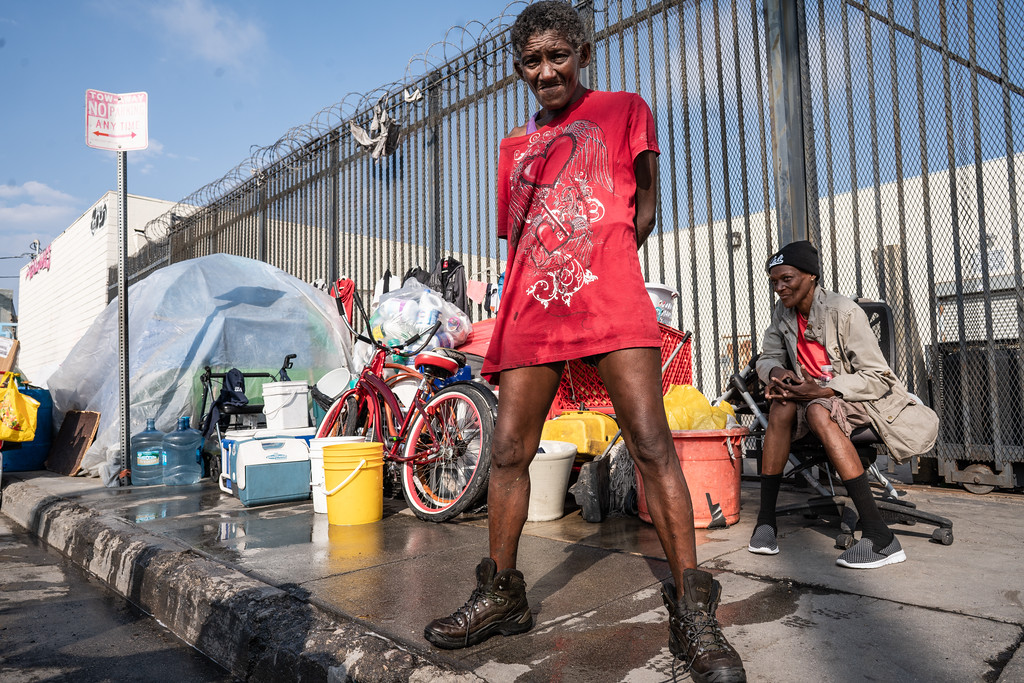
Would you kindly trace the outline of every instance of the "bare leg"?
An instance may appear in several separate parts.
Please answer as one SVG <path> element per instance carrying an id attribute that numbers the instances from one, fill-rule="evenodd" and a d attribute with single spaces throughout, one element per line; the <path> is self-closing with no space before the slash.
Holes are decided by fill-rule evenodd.
<path id="1" fill-rule="evenodd" d="M 598 369 L 607 388 L 626 444 L 643 478 L 649 512 L 673 575 L 678 598 L 682 598 L 684 569 L 697 568 L 692 506 L 689 492 L 674 447 L 665 412 L 661 388 L 660 352 L 653 348 L 634 348 L 610 352 L 600 359 Z"/>
<path id="2" fill-rule="evenodd" d="M 497 422 L 493 439 L 490 478 L 488 488 L 488 518 L 490 557 L 495 561 L 498 571 L 516 568 L 519 539 L 528 514 L 530 490 L 529 466 L 536 454 L 545 420 L 560 380 L 563 363 L 503 370 L 500 379 L 500 397 Z"/>
<path id="3" fill-rule="evenodd" d="M 792 401 L 773 400 L 768 417 L 768 425 L 763 442 L 761 470 L 763 475 L 778 475 L 782 473 L 790 451 L 793 426 L 796 420 L 797 404 Z"/>
<path id="4" fill-rule="evenodd" d="M 809 405 L 806 416 L 810 429 L 821 441 L 829 459 L 837 471 L 841 479 L 846 480 L 854 479 L 864 473 L 864 468 L 855 447 L 839 426 L 832 418 L 829 411 L 822 405 Z"/>

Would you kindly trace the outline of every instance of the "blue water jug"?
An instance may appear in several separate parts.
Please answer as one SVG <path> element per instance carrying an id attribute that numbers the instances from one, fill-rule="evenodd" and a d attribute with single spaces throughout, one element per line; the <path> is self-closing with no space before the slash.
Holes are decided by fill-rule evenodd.
<path id="1" fill-rule="evenodd" d="M 184 485 L 197 483 L 202 475 L 202 461 L 201 456 L 203 440 L 202 434 L 197 430 L 190 428 L 190 419 L 187 415 L 179 418 L 177 429 L 165 436 L 163 440 L 164 460 L 163 484 L 172 485 Z"/>
<path id="2" fill-rule="evenodd" d="M 162 484 L 164 473 L 164 455 L 163 442 L 165 435 L 155 428 L 155 420 L 148 417 L 145 430 L 132 436 L 131 441 L 131 480 L 133 485 L 141 486 Z"/>

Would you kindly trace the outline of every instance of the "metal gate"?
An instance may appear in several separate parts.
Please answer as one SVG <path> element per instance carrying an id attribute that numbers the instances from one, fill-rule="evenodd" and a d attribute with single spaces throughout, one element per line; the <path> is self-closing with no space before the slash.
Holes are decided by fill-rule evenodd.
<path id="1" fill-rule="evenodd" d="M 895 370 L 940 413 L 943 425 L 936 454 L 944 478 L 1013 486 L 1013 466 L 1024 467 L 1022 335 L 1024 318 L 1017 174 L 1024 109 L 1024 53 L 1008 37 L 1024 35 L 1024 18 L 1017 2 L 982 0 L 600 0 L 576 4 L 592 27 L 595 59 L 585 75 L 594 89 L 639 91 L 655 113 L 661 149 L 658 227 L 640 253 L 646 278 L 679 291 L 676 325 L 693 331 L 694 383 L 709 397 L 758 349 L 773 303 L 764 269 L 766 258 L 784 241 L 807 236 L 822 250 L 823 284 L 844 294 L 884 299 L 894 308 L 899 355 Z M 501 15 L 473 33 L 465 30 L 409 65 L 419 76 L 349 97 L 286 134 L 145 227 L 151 244 L 130 262 L 130 277 L 140 277 L 156 266 L 221 250 L 265 260 L 309 281 L 347 275 L 366 291 L 387 269 L 397 276 L 450 255 L 463 263 L 470 279 L 494 282 L 504 268 L 504 247 L 494 238 L 495 168 L 499 140 L 532 112 L 532 97 L 512 71 L 507 28 L 526 2 L 512 2 Z M 354 139 L 352 125 L 373 134 L 373 117 L 401 125 L 400 143 L 377 159 Z"/>

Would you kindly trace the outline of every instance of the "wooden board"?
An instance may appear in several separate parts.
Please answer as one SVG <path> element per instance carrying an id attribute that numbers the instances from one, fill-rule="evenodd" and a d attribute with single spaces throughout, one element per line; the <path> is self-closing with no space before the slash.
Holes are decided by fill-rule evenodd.
<path id="1" fill-rule="evenodd" d="M 66 415 L 59 431 L 52 444 L 49 456 L 45 463 L 47 469 L 57 473 L 73 476 L 80 471 L 83 457 L 95 438 L 101 413 L 88 411 L 69 411 Z"/>
<path id="2" fill-rule="evenodd" d="M 18 340 L 4 338 L 0 338 L 0 373 L 5 373 L 12 370 L 19 346 Z"/>

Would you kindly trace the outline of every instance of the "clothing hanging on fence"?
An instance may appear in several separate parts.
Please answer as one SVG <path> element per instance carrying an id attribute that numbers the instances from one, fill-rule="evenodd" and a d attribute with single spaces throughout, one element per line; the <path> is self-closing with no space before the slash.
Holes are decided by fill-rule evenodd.
<path id="1" fill-rule="evenodd" d="M 351 323 L 353 319 L 353 307 L 355 287 L 354 281 L 348 278 L 340 278 L 335 283 L 330 292 L 330 295 L 340 300 L 343 306 L 347 320 Z"/>
<path id="2" fill-rule="evenodd" d="M 381 279 L 376 282 L 374 289 L 374 293 L 371 305 L 375 307 L 379 302 L 381 295 L 388 293 L 393 290 L 401 289 L 403 282 L 399 278 L 392 275 L 390 269 L 387 269 Z"/>
<path id="3" fill-rule="evenodd" d="M 438 262 L 430 275 L 428 286 L 436 291 L 447 301 L 453 303 L 468 314 L 469 308 L 466 292 L 466 279 L 465 270 L 462 263 L 451 257 L 445 257 Z"/>
<path id="4" fill-rule="evenodd" d="M 498 285 L 494 284 L 487 284 L 487 291 L 484 303 L 485 310 L 489 311 L 491 314 L 495 314 L 498 309 L 500 298 L 500 290 Z"/>
<path id="5" fill-rule="evenodd" d="M 467 283 L 467 296 L 473 303 L 484 305 L 487 293 L 488 283 L 476 280 L 469 280 Z"/>
<path id="6" fill-rule="evenodd" d="M 383 156 L 391 155 L 397 149 L 400 139 L 400 133 L 401 125 L 394 119 L 390 115 L 385 107 L 388 95 L 384 95 L 374 106 L 374 114 L 368 132 L 357 125 L 353 119 L 349 121 L 350 131 L 355 141 L 360 145 L 371 150 L 371 157 L 377 162 Z"/>
<path id="7" fill-rule="evenodd" d="M 418 266 L 414 266 L 408 270 L 402 279 L 403 285 L 411 279 L 414 279 L 422 284 L 427 284 L 430 277 L 430 273 L 424 269 Z"/>

